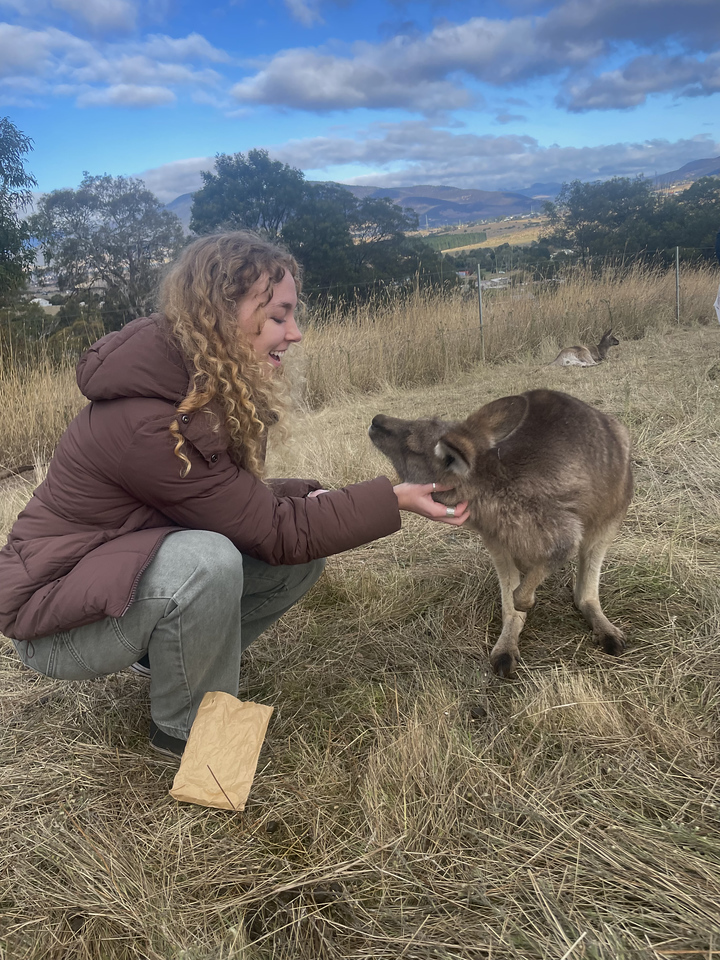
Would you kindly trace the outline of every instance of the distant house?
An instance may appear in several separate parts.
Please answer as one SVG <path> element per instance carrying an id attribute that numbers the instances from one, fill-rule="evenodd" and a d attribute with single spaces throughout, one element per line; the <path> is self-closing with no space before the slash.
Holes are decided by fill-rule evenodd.
<path id="1" fill-rule="evenodd" d="M 30 302 L 41 307 L 45 313 L 51 316 L 55 316 L 60 311 L 61 307 L 58 305 L 53 305 L 49 303 L 49 301 L 41 297 L 35 297 Z"/>

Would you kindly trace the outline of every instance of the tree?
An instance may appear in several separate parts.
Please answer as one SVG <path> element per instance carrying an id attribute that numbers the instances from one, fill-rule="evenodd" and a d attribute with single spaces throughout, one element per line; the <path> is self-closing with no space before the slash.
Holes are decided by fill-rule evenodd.
<path id="1" fill-rule="evenodd" d="M 18 215 L 32 203 L 31 188 L 38 185 L 36 179 L 25 170 L 24 156 L 32 149 L 32 140 L 20 132 L 8 117 L 0 118 L 0 299 L 24 285 L 26 272 L 34 260 L 35 255 L 30 243 L 30 235 L 27 224 Z"/>
<path id="2" fill-rule="evenodd" d="M 563 185 L 554 211 L 548 208 L 547 213 L 555 213 L 554 232 L 544 240 L 557 247 L 572 247 L 581 257 L 592 256 L 641 257 L 674 264 L 677 246 L 683 259 L 714 259 L 713 245 L 720 223 L 720 178 L 705 176 L 680 193 L 665 195 L 655 190 L 651 181 L 641 178 L 614 178 L 605 182 L 585 183 L 578 181 Z"/>
<path id="3" fill-rule="evenodd" d="M 635 250 L 643 249 L 655 215 L 658 200 L 650 181 L 642 177 L 634 178 L 616 177 L 606 181 L 587 183 L 577 180 L 563 185 L 556 202 L 561 224 L 554 236 L 555 241 L 576 248 L 580 254 L 604 255 L 630 246 Z"/>
<path id="4" fill-rule="evenodd" d="M 352 230 L 356 242 L 354 246 L 354 259 L 359 269 L 369 274 L 368 280 L 398 279 L 407 273 L 415 273 L 424 259 L 438 268 L 442 255 L 434 251 L 426 244 L 411 243 L 405 235 L 406 231 L 417 230 L 418 224 L 417 214 L 409 208 L 401 208 L 387 198 L 375 198 L 369 197 L 358 202 L 354 215 Z"/>
<path id="5" fill-rule="evenodd" d="M 57 190 L 40 198 L 37 213 L 30 218 L 30 228 L 40 244 L 48 269 L 56 272 L 59 289 L 83 300 L 92 287 L 102 290 L 104 301 L 103 315 L 106 329 L 117 329 L 130 319 L 146 314 L 152 310 L 154 293 L 162 266 L 175 256 L 184 242 L 180 221 L 174 214 L 166 210 L 138 178 L 92 176 L 86 172 L 78 189 Z"/>
<path id="6" fill-rule="evenodd" d="M 413 211 L 401 208 L 387 199 L 367 198 L 360 200 L 342 185 L 331 183 L 305 184 L 305 196 L 294 216 L 287 221 L 282 230 L 282 240 L 302 264 L 305 272 L 305 290 L 310 300 L 322 300 L 328 298 L 362 298 L 371 295 L 379 283 L 384 284 L 414 277 L 422 271 L 424 281 L 437 282 L 442 276 L 442 255 L 418 238 L 408 238 L 405 231 L 417 229 L 417 216 Z"/>
<path id="7" fill-rule="evenodd" d="M 311 300 L 331 297 L 359 296 L 372 291 L 373 283 L 413 275 L 422 267 L 434 269 L 436 280 L 440 275 L 441 256 L 426 245 L 406 237 L 406 231 L 417 228 L 417 215 L 384 199 L 367 198 L 361 201 L 342 185 L 331 183 L 307 183 L 301 170 L 270 159 L 265 150 L 250 150 L 247 155 L 217 155 L 215 173 L 202 172 L 204 186 L 193 197 L 191 230 L 200 234 L 222 229 L 252 229 L 283 242 L 303 266 L 305 277 L 305 290 Z"/>
<path id="8" fill-rule="evenodd" d="M 190 227 L 196 234 L 204 234 L 223 229 L 250 229 L 260 231 L 273 238 L 277 237 L 286 221 L 296 212 L 304 198 L 304 174 L 300 170 L 270 159 L 267 150 L 251 149 L 247 155 L 237 153 L 233 155 L 217 154 L 214 173 L 201 171 L 204 186 L 194 194 Z"/>
<path id="9" fill-rule="evenodd" d="M 358 282 L 357 268 L 353 261 L 353 242 L 351 228 L 358 200 L 346 189 L 334 183 L 305 184 L 305 195 L 294 215 L 283 227 L 282 238 L 284 242 L 303 267 L 306 290 L 311 299 L 322 299 L 338 293 L 338 285 L 347 288 Z"/>
<path id="10" fill-rule="evenodd" d="M 678 231 L 674 242 L 687 248 L 693 248 L 707 259 L 713 259 L 715 239 L 720 227 L 720 177 L 702 177 L 675 198 L 678 209 Z"/>

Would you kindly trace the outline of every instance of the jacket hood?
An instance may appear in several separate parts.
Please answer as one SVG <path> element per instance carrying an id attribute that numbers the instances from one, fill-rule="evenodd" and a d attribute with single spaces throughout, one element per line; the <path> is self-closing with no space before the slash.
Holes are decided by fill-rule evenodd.
<path id="1" fill-rule="evenodd" d="M 127 324 L 120 330 L 109 333 L 91 346 L 81 358 L 76 369 L 77 383 L 83 395 L 92 401 L 139 397 L 164 399 L 176 404 L 186 397 L 189 383 L 189 373 L 180 350 L 171 342 L 165 328 L 162 316 L 155 314 L 150 317 L 137 319 Z"/>

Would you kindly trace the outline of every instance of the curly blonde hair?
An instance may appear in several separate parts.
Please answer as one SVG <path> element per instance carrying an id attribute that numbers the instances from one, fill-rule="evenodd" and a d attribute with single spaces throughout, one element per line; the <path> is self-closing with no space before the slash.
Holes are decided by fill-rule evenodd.
<path id="1" fill-rule="evenodd" d="M 170 334 L 194 368 L 188 393 L 177 409 L 179 414 L 193 413 L 205 408 L 216 416 L 228 432 L 230 455 L 234 462 L 258 476 L 262 475 L 267 427 L 279 419 L 279 403 L 268 365 L 256 355 L 251 343 L 238 326 L 238 304 L 260 278 L 267 277 L 268 285 L 261 303 L 266 305 L 272 298 L 275 286 L 288 271 L 295 280 L 299 293 L 301 284 L 300 269 L 295 259 L 282 248 L 246 230 L 206 236 L 188 245 L 166 274 L 160 288 L 160 308 L 167 322 Z M 169 428 L 175 443 L 175 454 L 184 464 L 183 477 L 190 471 L 190 460 L 182 449 L 185 442 L 176 419 Z"/>

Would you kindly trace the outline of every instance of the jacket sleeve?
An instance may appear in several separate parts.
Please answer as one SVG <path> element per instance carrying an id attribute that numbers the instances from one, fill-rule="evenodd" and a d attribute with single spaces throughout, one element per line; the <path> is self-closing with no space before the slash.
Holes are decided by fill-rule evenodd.
<path id="1" fill-rule="evenodd" d="M 314 490 L 322 489 L 322 485 L 318 481 L 310 479 L 280 478 L 267 478 L 263 481 L 272 491 L 276 497 L 288 496 L 297 497 L 305 497 Z"/>
<path id="2" fill-rule="evenodd" d="M 137 425 L 120 461 L 120 482 L 124 489 L 140 502 L 152 506 L 181 527 L 210 530 L 227 536 L 241 552 L 274 565 L 302 563 L 341 552 L 395 532 L 401 525 L 397 500 L 389 478 L 382 477 L 329 492 L 317 498 L 277 496 L 271 488 L 248 472 L 237 467 L 226 452 L 203 456 L 187 441 L 183 448 L 191 462 L 191 469 L 185 478 L 180 475 L 183 464 L 174 454 L 166 417 L 149 419 Z"/>

